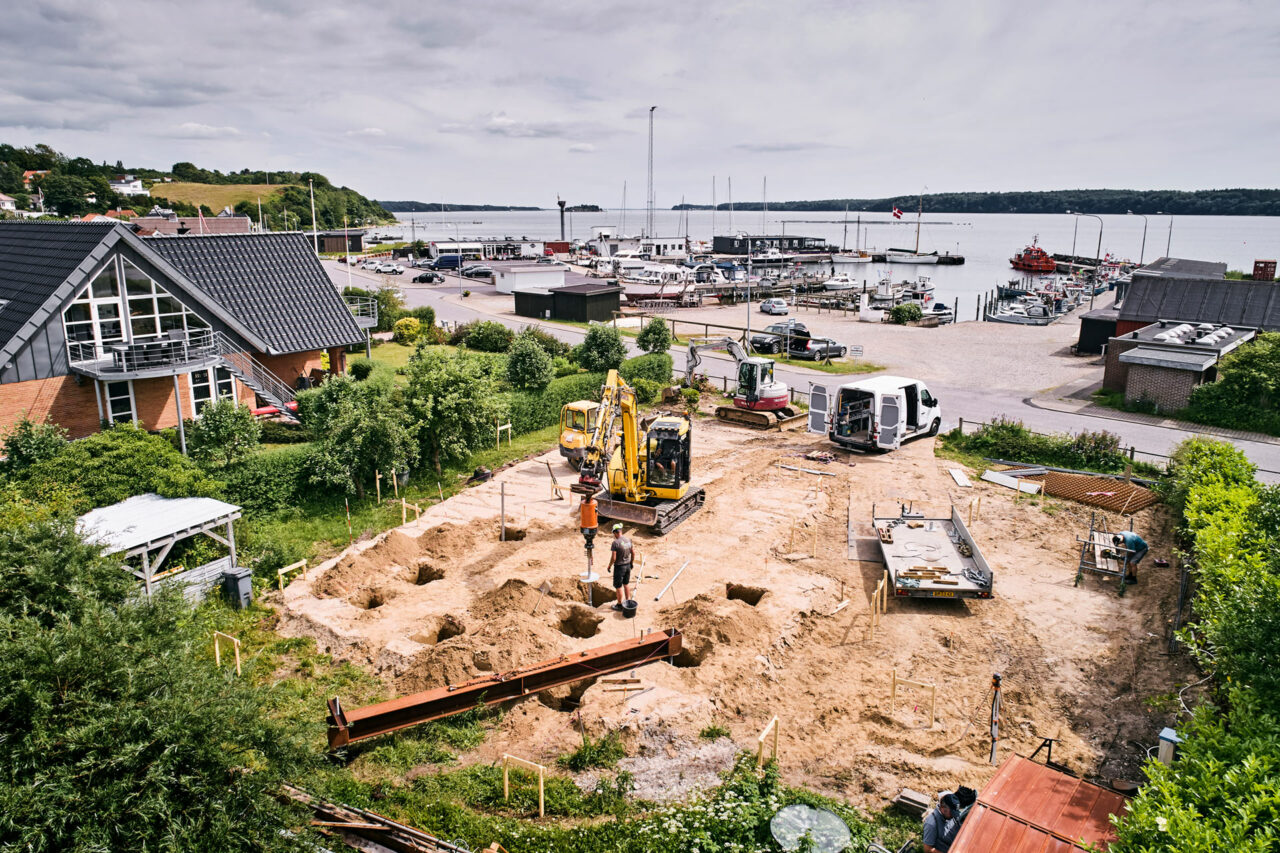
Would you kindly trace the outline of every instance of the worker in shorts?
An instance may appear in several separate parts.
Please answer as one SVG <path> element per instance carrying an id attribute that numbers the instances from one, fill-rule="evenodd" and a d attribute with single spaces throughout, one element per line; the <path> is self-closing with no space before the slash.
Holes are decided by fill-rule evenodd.
<path id="1" fill-rule="evenodd" d="M 1128 553 L 1124 555 L 1125 573 L 1124 584 L 1133 584 L 1137 582 L 1136 567 L 1147 554 L 1149 550 L 1148 543 L 1137 534 L 1130 531 L 1114 534 L 1112 541 L 1114 546 L 1125 549 Z"/>
<path id="2" fill-rule="evenodd" d="M 613 583 L 617 596 L 617 601 L 611 608 L 616 611 L 623 611 L 625 602 L 631 599 L 631 572 L 634 556 L 634 550 L 631 540 L 622 534 L 623 526 L 620 522 L 612 526 L 613 540 L 611 546 L 610 567 L 613 577 Z"/>
<path id="3" fill-rule="evenodd" d="M 579 507 L 580 529 L 585 541 L 585 549 L 589 552 L 593 550 L 595 537 L 598 529 L 598 520 L 597 503 L 593 494 L 583 496 Z"/>

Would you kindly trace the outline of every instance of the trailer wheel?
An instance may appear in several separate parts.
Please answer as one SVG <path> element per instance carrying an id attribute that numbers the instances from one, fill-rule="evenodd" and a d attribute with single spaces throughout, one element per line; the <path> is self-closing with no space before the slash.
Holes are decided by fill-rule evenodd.
<path id="1" fill-rule="evenodd" d="M 935 418 L 932 423 L 932 424 L 928 435 L 932 437 L 937 435 L 939 431 L 940 427 L 940 418 Z"/>

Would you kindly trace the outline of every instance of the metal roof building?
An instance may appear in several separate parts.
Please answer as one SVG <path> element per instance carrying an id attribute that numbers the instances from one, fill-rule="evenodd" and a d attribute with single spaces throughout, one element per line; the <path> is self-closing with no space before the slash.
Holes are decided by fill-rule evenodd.
<path id="1" fill-rule="evenodd" d="M 1016 755 L 1003 762 L 996 774 L 981 791 L 950 848 L 950 853 L 1068 853 L 1089 849 L 1088 844 L 1104 852 L 1116 838 L 1109 816 L 1122 814 L 1126 809 L 1126 799 L 1120 794 Z"/>

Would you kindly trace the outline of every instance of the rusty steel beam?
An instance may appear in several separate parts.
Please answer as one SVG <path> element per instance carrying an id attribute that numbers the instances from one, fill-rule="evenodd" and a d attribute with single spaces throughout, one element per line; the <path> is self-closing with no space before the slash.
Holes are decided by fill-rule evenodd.
<path id="1" fill-rule="evenodd" d="M 481 704 L 491 705 L 524 697 L 548 689 L 592 677 L 616 672 L 677 655 L 682 649 L 682 634 L 674 628 L 650 633 L 645 636 L 581 652 L 568 654 L 524 668 L 473 679 L 463 684 L 438 688 L 352 710 L 344 710 L 337 696 L 328 701 L 328 742 L 332 750 L 350 743 L 470 710 Z"/>

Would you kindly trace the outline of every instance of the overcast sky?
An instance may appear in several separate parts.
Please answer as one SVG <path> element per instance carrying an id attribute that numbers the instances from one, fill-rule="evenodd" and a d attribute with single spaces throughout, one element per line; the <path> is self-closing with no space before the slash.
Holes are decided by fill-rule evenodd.
<path id="1" fill-rule="evenodd" d="M 732 175 L 735 200 L 759 200 L 764 175 L 773 200 L 951 191 L 1101 187 L 1152 188 L 1275 187 L 1280 179 L 1275 153 L 1280 132 L 1280 3 L 1183 0 L 1036 3 L 1025 0 L 834 0 L 830 2 L 578 2 L 341 2 L 219 0 L 209 3 L 38 0 L 6 4 L 0 19 L 0 139 L 17 145 L 44 142 L 73 155 L 161 168 L 186 159 L 206 168 L 314 169 L 373 198 L 553 206 L 557 192 L 572 202 L 617 206 L 628 181 L 628 206 L 644 206 L 648 107 L 655 104 L 656 203 L 709 202 L 715 174 L 721 203 Z"/>

